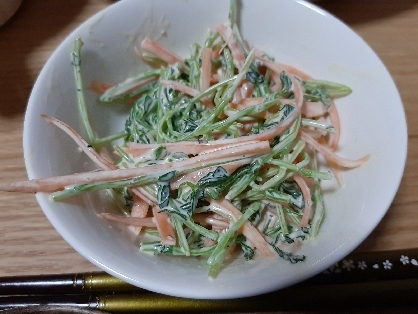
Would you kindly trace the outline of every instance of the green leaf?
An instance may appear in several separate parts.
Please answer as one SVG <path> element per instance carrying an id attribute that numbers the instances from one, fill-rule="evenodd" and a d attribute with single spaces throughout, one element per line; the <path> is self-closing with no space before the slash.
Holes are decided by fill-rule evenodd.
<path id="1" fill-rule="evenodd" d="M 160 183 L 159 185 L 158 183 L 157 198 L 160 209 L 162 210 L 169 205 L 170 188 L 168 183 Z"/>
<path id="2" fill-rule="evenodd" d="M 298 263 L 304 261 L 306 257 L 303 255 L 296 255 L 290 252 L 285 252 L 275 245 L 270 243 L 270 244 L 279 256 L 286 260 L 290 261 L 293 264 Z"/>
<path id="3" fill-rule="evenodd" d="M 168 182 L 175 177 L 177 172 L 175 171 L 176 170 L 172 171 L 158 177 L 158 181 L 167 182 Z"/>
<path id="4" fill-rule="evenodd" d="M 255 253 L 253 249 L 248 245 L 246 243 L 246 237 L 240 233 L 235 240 L 236 243 L 239 244 L 244 254 L 244 257 L 246 261 L 252 260 L 254 257 Z"/>

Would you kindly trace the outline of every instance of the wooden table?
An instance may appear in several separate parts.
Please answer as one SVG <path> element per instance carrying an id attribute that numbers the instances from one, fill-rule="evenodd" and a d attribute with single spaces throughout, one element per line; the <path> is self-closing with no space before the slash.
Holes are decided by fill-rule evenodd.
<path id="1" fill-rule="evenodd" d="M 418 0 L 323 0 L 316 2 L 321 6 L 343 20 L 366 40 L 386 64 L 398 87 L 404 104 L 408 122 L 409 142 L 408 157 L 404 177 L 399 190 L 388 212 L 376 229 L 358 248 L 357 252 L 389 251 L 399 249 L 418 248 L 418 213 L 416 208 L 418 201 L 418 164 L 417 160 L 418 146 Z M 112 0 L 73 0 L 69 1 L 47 0 L 25 0 L 16 15 L 0 28 L 0 183 L 26 179 L 22 147 L 22 129 L 26 105 L 32 86 L 43 65 L 62 39 L 81 23 L 95 13 L 111 4 Z M 0 193 L 0 276 L 41 274 L 94 271 L 99 270 L 71 248 L 51 226 L 32 195 Z"/>

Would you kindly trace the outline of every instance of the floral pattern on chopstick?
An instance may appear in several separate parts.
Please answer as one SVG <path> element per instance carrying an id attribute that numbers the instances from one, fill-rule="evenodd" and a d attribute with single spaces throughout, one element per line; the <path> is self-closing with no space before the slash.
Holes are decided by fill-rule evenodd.
<path id="1" fill-rule="evenodd" d="M 343 259 L 342 261 L 335 264 L 328 268 L 324 273 L 330 273 L 328 272 L 338 273 L 342 271 L 350 271 L 356 268 L 362 270 L 364 270 L 369 267 L 368 262 L 363 260 L 359 260 L 356 264 L 352 259 Z M 418 260 L 414 258 L 411 259 L 410 257 L 405 255 L 401 255 L 399 259 L 400 263 L 395 264 L 388 259 L 381 262 L 381 264 L 377 263 L 374 263 L 370 266 L 374 269 L 380 269 L 391 270 L 395 265 L 399 267 L 399 264 L 404 265 L 410 264 L 414 266 L 418 266 Z"/>
<path id="2" fill-rule="evenodd" d="M 375 281 L 389 280 L 418 279 L 418 248 L 416 249 L 411 249 L 388 251 L 366 252 L 359 252 L 353 253 L 338 262 L 334 264 L 318 275 L 308 280 L 312 283 L 325 284 L 323 283 L 334 284 L 358 283 L 377 282 Z"/>

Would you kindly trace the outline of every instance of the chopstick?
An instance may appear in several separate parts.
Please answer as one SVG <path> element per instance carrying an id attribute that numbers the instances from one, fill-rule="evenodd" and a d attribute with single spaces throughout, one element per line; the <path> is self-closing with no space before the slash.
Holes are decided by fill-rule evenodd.
<path id="1" fill-rule="evenodd" d="M 397 305 L 410 306 L 418 305 L 416 294 L 418 290 L 418 249 L 383 252 L 359 253 L 350 255 L 326 271 L 302 283 L 270 293 L 255 297 L 227 300 L 198 300 L 165 296 L 138 288 L 102 272 L 89 273 L 8 277 L 0 278 L 0 310 L 21 306 L 52 305 L 73 306 L 78 308 L 104 310 L 110 313 L 177 312 L 218 312 L 305 310 L 361 307 L 365 301 L 368 307 L 384 307 Z"/>
<path id="2" fill-rule="evenodd" d="M 341 261 L 326 271 L 321 273 L 310 279 L 307 280 L 302 284 L 307 285 L 361 283 L 387 280 L 418 279 L 418 249 L 410 249 L 408 250 L 401 250 L 359 253 L 351 254 Z M 129 284 L 121 280 L 103 272 L 78 273 L 43 275 L 0 277 L 0 296 L 6 295 L 61 294 L 118 293 L 145 293 L 147 291 Z"/>
<path id="3" fill-rule="evenodd" d="M 77 294 L 102 293 L 140 292 L 145 290 L 138 288 L 112 276 L 103 272 L 77 273 L 25 276 L 0 277 L 0 296 L 21 295 L 34 295 L 57 294 Z"/>
<path id="4" fill-rule="evenodd" d="M 105 311 L 111 313 L 139 313 L 162 312 L 168 313 L 175 312 L 186 313 L 197 312 L 201 313 L 242 312 L 288 311 L 348 309 L 363 308 L 386 308 L 394 306 L 398 308 L 414 306 L 418 305 L 416 294 L 418 287 L 418 279 L 382 281 L 369 283 L 335 284 L 314 286 L 298 285 L 271 293 L 259 296 L 240 299 L 216 300 L 199 300 L 166 296 L 154 293 L 131 294 L 91 295 L 86 294 L 64 295 L 0 296 L 0 310 L 25 306 L 62 306 Z"/>

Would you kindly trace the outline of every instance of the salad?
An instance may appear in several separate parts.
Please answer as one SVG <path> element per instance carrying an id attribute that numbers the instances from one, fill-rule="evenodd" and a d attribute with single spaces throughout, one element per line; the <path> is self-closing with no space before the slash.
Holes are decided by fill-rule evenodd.
<path id="1" fill-rule="evenodd" d="M 303 243 L 317 236 L 326 213 L 320 183 L 335 176 L 339 184 L 343 184 L 342 169 L 359 167 L 369 159 L 368 155 L 356 160 L 349 160 L 337 155 L 340 130 L 339 116 L 333 99 L 351 94 L 350 88 L 341 84 L 315 79 L 296 68 L 277 62 L 271 56 L 246 42 L 242 37 L 236 22 L 237 9 L 235 0 L 231 0 L 228 22 L 213 28 L 203 44 L 192 44 L 188 58 L 182 58 L 152 39 L 146 37 L 134 53 L 151 66 L 149 70 L 118 83 L 90 82 L 89 89 L 99 94 L 100 103 L 116 105 L 123 103 L 132 105 L 124 130 L 101 139 L 92 127 L 84 96 L 86 89 L 82 76 L 81 61 L 82 39 L 76 39 L 72 56 L 78 105 L 84 124 L 84 139 L 75 129 L 54 117 L 43 115 L 44 119 L 66 132 L 97 166 L 99 170 L 50 178 L 29 180 L 0 186 L 0 190 L 34 193 L 49 192 L 54 201 L 93 191 L 105 190 L 115 202 L 115 213 L 101 213 L 99 217 L 111 223 L 125 225 L 141 240 L 140 249 L 143 253 L 205 257 L 210 277 L 217 277 L 226 258 L 243 258 L 247 260 L 278 257 L 297 264 L 306 258 L 297 252 Z M 321 162 L 323 158 L 331 171 L 322 171 Z"/>

